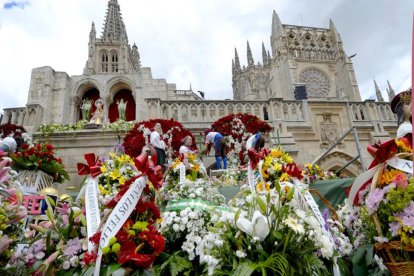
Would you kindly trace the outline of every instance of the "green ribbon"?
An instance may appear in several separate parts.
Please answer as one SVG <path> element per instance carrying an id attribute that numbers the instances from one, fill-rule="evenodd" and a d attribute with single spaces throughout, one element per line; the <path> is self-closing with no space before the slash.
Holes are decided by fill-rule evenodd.
<path id="1" fill-rule="evenodd" d="M 206 201 L 198 199 L 183 199 L 179 200 L 170 201 L 166 207 L 165 211 L 171 211 L 182 210 L 188 208 L 201 210 L 208 211 L 213 211 L 217 210 L 223 212 L 234 212 L 233 210 L 227 207 L 222 206 L 218 206 L 208 201 Z"/>

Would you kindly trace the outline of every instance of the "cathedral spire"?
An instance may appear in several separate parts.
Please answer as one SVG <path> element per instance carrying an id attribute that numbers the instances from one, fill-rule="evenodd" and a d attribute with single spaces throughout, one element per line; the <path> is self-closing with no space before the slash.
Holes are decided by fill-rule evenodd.
<path id="1" fill-rule="evenodd" d="M 374 78 L 374 83 L 376 95 L 378 101 L 380 102 L 384 102 L 384 100 L 382 96 L 382 94 Z"/>
<path id="2" fill-rule="evenodd" d="M 232 75 L 234 76 L 236 72 L 235 71 L 235 66 L 234 59 L 232 59 Z"/>
<path id="3" fill-rule="evenodd" d="M 111 41 L 116 40 L 120 40 L 124 42 L 128 43 L 128 40 L 124 24 L 122 18 L 119 5 L 117 0 L 108 0 L 108 7 L 105 20 L 103 32 L 101 37 L 104 41 L 111 40 Z"/>
<path id="4" fill-rule="evenodd" d="M 134 43 L 132 47 L 132 52 L 131 50 L 132 58 L 133 63 L 132 61 L 133 66 L 136 71 L 140 71 L 141 69 L 140 55 L 138 51 L 138 48 L 135 43 Z"/>
<path id="5" fill-rule="evenodd" d="M 254 61 L 253 59 L 252 54 L 249 43 L 247 40 L 247 56 L 248 66 L 252 66 L 254 65 Z"/>
<path id="6" fill-rule="evenodd" d="M 235 70 L 237 71 L 241 70 L 240 62 L 239 59 L 236 47 L 235 49 Z"/>
<path id="7" fill-rule="evenodd" d="M 96 37 L 96 31 L 94 22 L 92 22 L 91 30 L 90 32 L 90 36 L 89 34 L 90 41 L 93 41 Z"/>
<path id="8" fill-rule="evenodd" d="M 389 101 L 390 101 L 395 97 L 395 93 L 392 87 L 391 86 L 389 81 L 387 79 L 388 89 L 388 93 Z"/>
<path id="9" fill-rule="evenodd" d="M 341 39 L 333 22 L 332 19 L 330 19 L 329 28 L 330 29 L 332 33 L 332 38 L 335 40 L 333 41 L 340 42 L 341 40 Z"/>
<path id="10" fill-rule="evenodd" d="M 263 65 L 267 65 L 268 63 L 267 53 L 263 42 L 262 43 L 262 57 Z"/>
<path id="11" fill-rule="evenodd" d="M 284 30 L 281 22 L 278 16 L 274 10 L 273 9 L 272 20 L 272 28 L 271 36 L 275 38 L 284 34 Z"/>

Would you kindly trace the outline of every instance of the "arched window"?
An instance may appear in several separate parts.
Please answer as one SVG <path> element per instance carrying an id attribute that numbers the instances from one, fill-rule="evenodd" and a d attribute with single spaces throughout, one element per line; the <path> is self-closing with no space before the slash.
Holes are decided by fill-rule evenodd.
<path id="1" fill-rule="evenodd" d="M 108 71 L 108 57 L 107 53 L 103 52 L 101 56 L 102 72 L 107 73 Z"/>
<path id="2" fill-rule="evenodd" d="M 116 53 L 112 53 L 111 61 L 112 73 L 117 73 L 118 71 L 118 54 Z"/>
<path id="3" fill-rule="evenodd" d="M 113 103 L 109 106 L 109 120 L 110 122 L 114 122 L 119 119 L 118 106 L 118 102 L 122 99 L 127 103 L 126 105 L 126 109 L 125 113 L 126 117 L 126 121 L 134 121 L 135 119 L 136 108 L 135 101 L 133 97 L 132 92 L 128 89 L 123 89 L 116 93 L 114 97 Z"/>

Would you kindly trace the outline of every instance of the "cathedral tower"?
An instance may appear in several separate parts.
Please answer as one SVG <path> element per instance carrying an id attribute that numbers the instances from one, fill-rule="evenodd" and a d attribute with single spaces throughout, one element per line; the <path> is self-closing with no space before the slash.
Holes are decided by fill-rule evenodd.
<path id="1" fill-rule="evenodd" d="M 294 99 L 294 93 L 295 87 L 305 85 L 308 99 L 345 99 L 356 102 L 361 100 L 351 60 L 344 52 L 342 41 L 332 21 L 327 29 L 323 28 L 308 27 L 282 24 L 278 16 L 274 10 L 272 18 L 271 38 L 272 58 L 262 44 L 263 64 L 253 65 L 252 62 L 250 46 L 248 44 L 248 67 L 237 71 L 233 70 L 233 90 L 234 98 L 248 100 L 257 99 L 266 100 L 270 98 L 282 98 L 288 100 Z"/>
<path id="2" fill-rule="evenodd" d="M 120 10 L 120 7 L 117 0 L 109 0 L 106 16 L 102 33 L 101 38 L 96 38 L 96 32 L 94 22 L 92 25 L 89 37 L 88 59 L 84 71 L 84 75 L 105 74 L 128 74 L 139 71 L 141 69 L 138 49 L 135 44 L 131 48 L 128 44 L 128 39 L 125 26 L 123 22 Z"/>

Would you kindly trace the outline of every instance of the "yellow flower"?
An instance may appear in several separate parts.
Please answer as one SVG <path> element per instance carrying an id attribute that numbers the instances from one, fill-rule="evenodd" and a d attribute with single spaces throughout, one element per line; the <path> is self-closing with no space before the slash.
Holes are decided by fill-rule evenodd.
<path id="1" fill-rule="evenodd" d="M 111 193 L 102 186 L 103 185 L 98 185 L 98 187 L 100 194 L 105 195 L 109 194 Z"/>
<path id="2" fill-rule="evenodd" d="M 112 152 L 110 152 L 109 155 L 111 159 L 116 159 L 116 154 Z"/>
<path id="3" fill-rule="evenodd" d="M 265 190 L 263 188 L 262 182 L 259 182 L 256 186 L 256 190 L 261 191 Z M 270 186 L 267 181 L 266 183 L 265 181 L 265 186 L 264 184 L 266 191 L 269 191 L 270 190 Z"/>
<path id="4" fill-rule="evenodd" d="M 120 174 L 118 169 L 114 169 L 110 174 L 110 177 L 114 180 L 118 179 L 121 175 Z"/>
<path id="5" fill-rule="evenodd" d="M 119 182 L 121 185 L 125 184 L 125 180 L 126 181 L 124 176 L 122 176 L 119 178 Z"/>
<path id="6" fill-rule="evenodd" d="M 293 158 L 289 155 L 288 154 L 284 154 L 282 157 L 283 160 L 288 164 L 289 164 L 293 162 Z"/>
<path id="7" fill-rule="evenodd" d="M 172 165 L 172 169 L 174 169 L 180 165 L 181 161 L 178 159 L 176 159 L 174 163 Z"/>
<path id="8" fill-rule="evenodd" d="M 280 181 L 288 181 L 290 178 L 291 177 L 287 174 L 286 173 L 282 173 L 282 175 L 280 177 Z"/>
<path id="9" fill-rule="evenodd" d="M 273 167 L 273 171 L 274 169 L 276 172 L 280 172 L 278 171 L 282 170 L 282 165 L 279 163 L 275 163 Z"/>
<path id="10" fill-rule="evenodd" d="M 273 148 L 271 151 L 271 157 L 276 158 L 280 157 L 282 154 L 283 153 L 276 148 Z"/>
<path id="11" fill-rule="evenodd" d="M 271 166 L 273 159 L 271 156 L 266 156 L 265 158 L 264 165 L 268 167 L 272 167 Z"/>
<path id="12" fill-rule="evenodd" d="M 200 166 L 198 164 L 194 164 L 191 169 L 194 171 L 199 172 Z"/>
<path id="13" fill-rule="evenodd" d="M 379 185 L 377 186 L 382 187 L 380 186 L 391 184 L 394 179 L 400 172 L 399 170 L 392 169 L 388 171 L 384 171 L 381 177 L 380 178 Z"/>
<path id="14" fill-rule="evenodd" d="M 268 175 L 266 168 L 264 166 L 262 169 L 262 174 L 264 178 L 268 178 L 269 177 L 269 173 Z"/>
<path id="15" fill-rule="evenodd" d="M 413 152 L 413 149 L 408 146 L 410 145 L 408 145 L 402 140 L 395 139 L 396 143 L 398 147 L 402 152 L 406 152 L 411 153 Z"/>
<path id="16" fill-rule="evenodd" d="M 100 169 L 102 173 L 106 173 L 107 171 L 107 167 L 104 165 L 100 167 Z"/>

